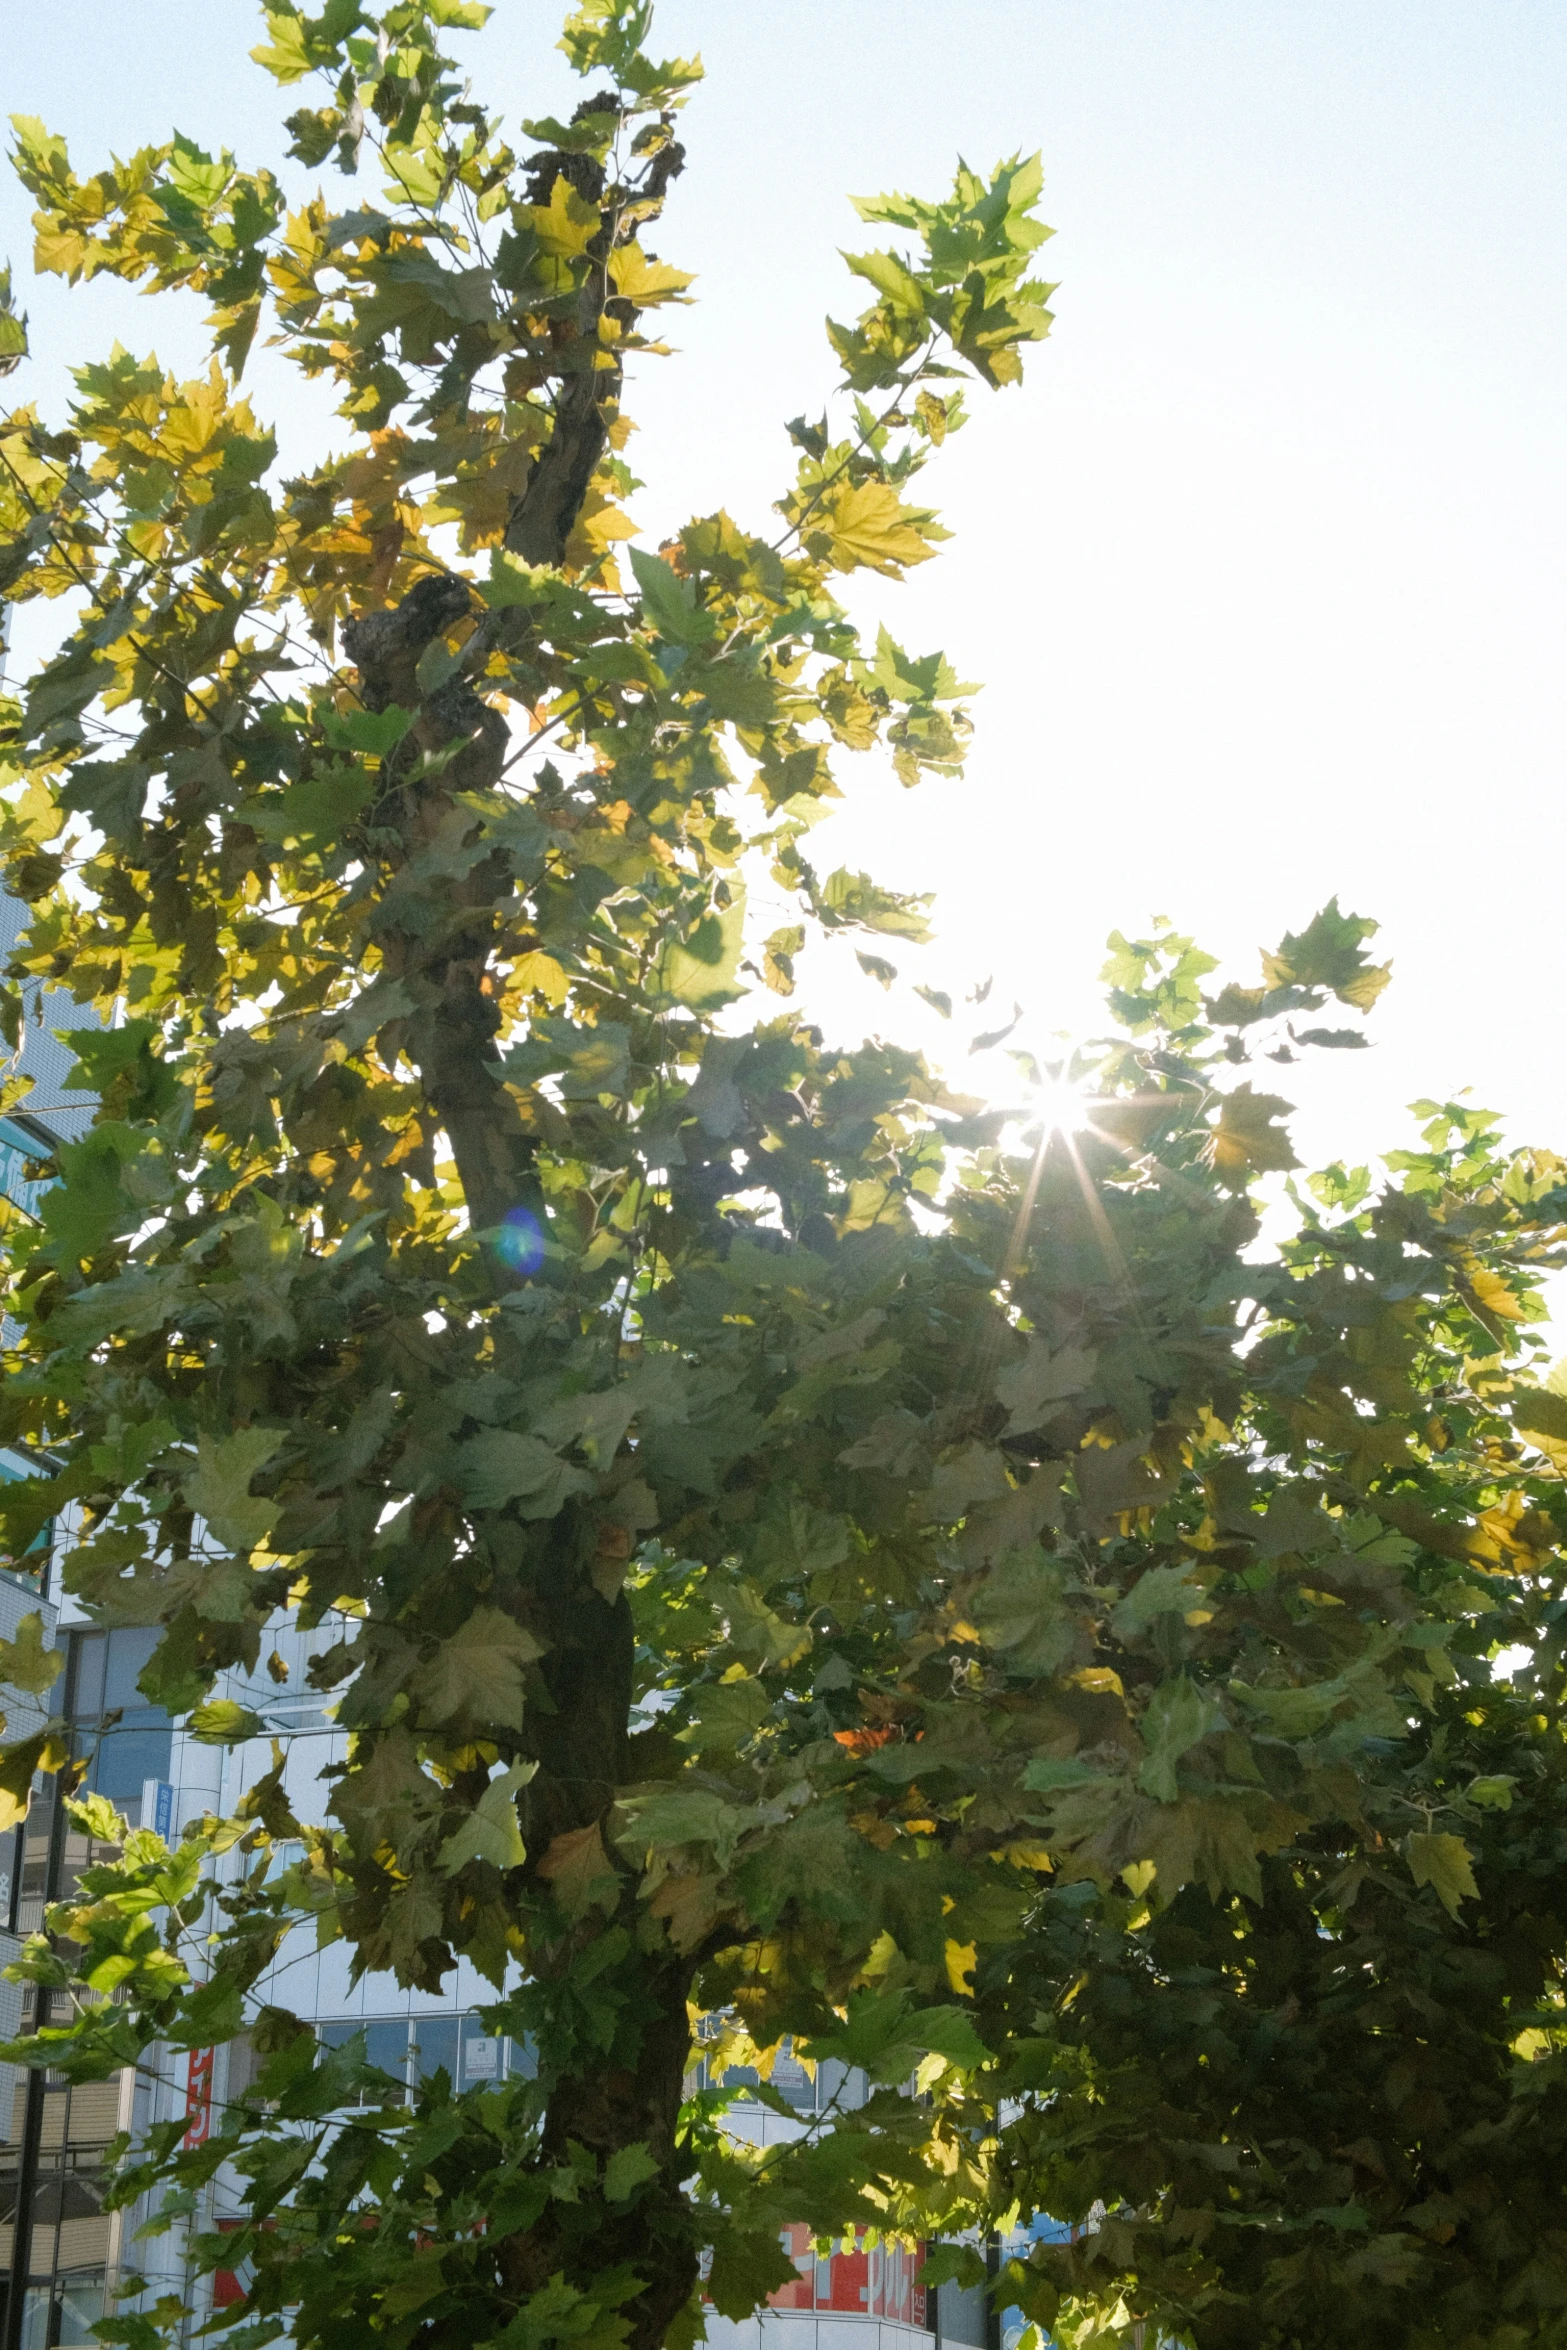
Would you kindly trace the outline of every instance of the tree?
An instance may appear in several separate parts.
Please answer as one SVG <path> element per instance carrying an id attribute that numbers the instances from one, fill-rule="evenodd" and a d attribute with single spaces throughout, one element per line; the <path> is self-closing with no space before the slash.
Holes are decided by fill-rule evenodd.
<path id="1" fill-rule="evenodd" d="M 1187 1916 L 1295 1914 L 1331 1855 L 1396 1817 L 1417 1957 L 1468 1899 L 1475 1804 L 1431 1760 L 1460 1659 L 1485 1655 L 1495 1600 L 1552 1585 L 1557 1401 L 1520 1333 L 1559 1246 L 1565 1171 L 1545 1153 L 1406 1173 L 1373 1211 L 1340 1171 L 1292 1254 L 1258 1262 L 1257 1180 L 1292 1163 L 1279 1102 L 1233 1068 L 1360 1039 L 1300 1018 L 1376 999 L 1369 924 L 1330 908 L 1267 962 L 1264 986 L 1201 996 L 1210 963 L 1173 934 L 1116 950 L 1117 1040 L 1080 1059 L 1082 1138 L 956 1097 L 915 1055 L 879 1041 L 841 1052 L 788 1010 L 795 956 L 821 930 L 917 941 L 923 906 L 806 854 L 846 751 L 886 750 L 905 782 L 957 775 L 968 724 L 950 666 L 861 636 L 832 591 L 838 574 L 899 576 L 942 536 L 908 485 L 962 417 L 962 378 L 1005 386 L 1046 326 L 1034 162 L 860 207 L 902 243 L 849 261 L 874 298 L 854 326 L 829 326 L 847 419 L 790 426 L 798 457 L 774 543 L 717 513 L 654 552 L 631 543 L 623 375 L 688 281 L 644 243 L 683 160 L 674 121 L 699 69 L 649 54 L 647 7 L 588 0 L 561 44 L 591 92 L 516 160 L 442 48 L 486 13 L 468 0 L 270 9 L 260 61 L 284 85 L 324 76 L 327 102 L 288 117 L 296 160 L 383 172 L 381 198 L 340 212 L 176 138 L 84 181 L 41 124 L 17 126 L 44 267 L 208 297 L 214 366 L 187 385 L 122 352 L 87 368 L 65 429 L 20 409 L 0 428 L 6 598 L 73 597 L 62 645 L 5 715 L 7 876 L 33 909 L 8 985 L 43 974 L 120 1017 L 75 1041 L 95 1123 L 59 1154 L 40 1224 L 10 1233 L 9 1305 L 23 1332 L 0 1411 L 63 1466 L 0 1495 L 13 1544 L 72 1506 L 67 1581 L 102 1621 L 163 1628 L 142 1687 L 220 1741 L 261 1725 L 212 1686 L 288 1610 L 323 1639 L 310 1673 L 353 1735 L 322 1825 L 294 1817 L 283 1752 L 237 1808 L 168 1849 L 143 1829 L 123 1836 L 23 1964 L 82 2000 L 20 2051 L 82 2077 L 249 2028 L 265 2062 L 247 2104 L 200 2150 L 154 2132 L 117 2189 L 192 2188 L 229 2160 L 249 2182 L 250 2225 L 203 2256 L 255 2262 L 242 2336 L 533 2343 L 690 2340 L 704 2246 L 715 2305 L 740 2315 L 789 2274 L 781 2222 L 929 2234 L 999 2221 L 1016 2189 L 1063 2184 L 1050 2085 L 1074 2038 L 1023 2009 L 1097 1935 L 1086 2081 L 1120 2061 L 1112 1987 Z M 534 2039 L 538 2080 L 402 2108 L 358 2056 L 246 1996 L 295 1926 L 348 1937 L 358 1965 L 434 1985 L 462 1951 L 496 1983 L 495 2023 Z M 682 2104 L 694 2006 L 722 2020 L 713 2071 L 795 2046 L 866 2067 L 875 2095 L 788 2147 L 747 2154 L 722 2133 L 722 2088 Z M 339 388 L 349 452 L 290 479 L 237 383 L 265 318 L 290 359 Z M 1007 2286 L 1096 2324 L 1146 2237 L 1101 2233 L 1108 2261 Z M 68 1758 L 57 1726 L 8 1751 L 9 1802 Z M 1155 2310 L 1224 2306 L 1178 2255 L 1149 2273 Z M 765 876 L 799 911 L 763 941 L 746 926 L 746 882 Z"/>

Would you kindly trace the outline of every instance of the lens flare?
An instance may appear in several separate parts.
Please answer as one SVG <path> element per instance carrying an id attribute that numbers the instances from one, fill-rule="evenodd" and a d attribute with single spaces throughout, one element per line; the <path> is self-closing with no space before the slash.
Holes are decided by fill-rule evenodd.
<path id="1" fill-rule="evenodd" d="M 1090 1107 L 1084 1092 L 1061 1075 L 1046 1078 L 1035 1098 L 1046 1132 L 1068 1134 L 1080 1131 L 1089 1123 Z"/>
<path id="2" fill-rule="evenodd" d="M 537 1273 L 543 1264 L 546 1251 L 546 1238 L 538 1220 L 531 1210 L 519 1205 L 508 1210 L 503 1218 L 495 1244 L 497 1253 L 510 1268 L 525 1276 Z"/>

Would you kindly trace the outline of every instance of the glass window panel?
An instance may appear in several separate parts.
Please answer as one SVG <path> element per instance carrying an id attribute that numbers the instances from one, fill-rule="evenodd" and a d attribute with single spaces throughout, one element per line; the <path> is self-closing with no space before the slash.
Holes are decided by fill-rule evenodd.
<path id="1" fill-rule="evenodd" d="M 538 2069 L 537 2049 L 530 2037 L 512 2038 L 509 2042 L 509 2070 L 512 2078 L 533 2079 L 537 2077 Z"/>
<path id="2" fill-rule="evenodd" d="M 169 1780 L 172 1757 L 172 1728 L 157 1725 L 156 1709 L 139 1708 L 139 1719 L 131 1718 L 108 1731 L 101 1739 L 88 1775 L 90 1787 L 120 1805 L 139 1797 L 146 1779 Z"/>
<path id="3" fill-rule="evenodd" d="M 78 1650 L 73 1712 L 77 1719 L 95 1719 L 103 1710 L 103 1693 L 108 1635 L 99 1631 L 76 1635 Z"/>
<path id="4" fill-rule="evenodd" d="M 414 2030 L 417 2074 L 420 2081 L 432 2079 L 437 2071 L 444 2071 L 453 2087 L 457 2083 L 459 2031 L 456 2017 L 425 2016 L 415 2019 Z"/>
<path id="5" fill-rule="evenodd" d="M 406 2084 L 409 2046 L 409 2026 L 407 2017 L 371 2021 L 366 2028 L 367 2057 L 370 2064 Z"/>
<path id="6" fill-rule="evenodd" d="M 116 1629 L 109 1634 L 103 1695 L 103 1710 L 147 1708 L 147 1701 L 137 1687 L 137 1679 L 149 1661 L 161 1635 L 160 1626 Z"/>
<path id="7" fill-rule="evenodd" d="M 65 2272 L 56 2282 L 56 2311 L 50 2330 L 51 2340 L 61 2350 L 96 2350 L 96 2338 L 92 2329 L 106 2314 L 105 2278 L 102 2270 Z"/>

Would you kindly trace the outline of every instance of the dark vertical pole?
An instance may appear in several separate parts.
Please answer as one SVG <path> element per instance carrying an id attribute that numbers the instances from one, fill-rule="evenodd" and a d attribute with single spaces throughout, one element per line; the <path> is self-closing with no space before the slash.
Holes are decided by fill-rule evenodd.
<path id="1" fill-rule="evenodd" d="M 29 2067 L 13 2229 L 13 2255 L 6 2297 L 3 2350 L 22 2350 L 33 2235 L 33 2208 L 37 2186 L 44 2114 L 45 2083 L 43 2067 Z M 74 1731 L 67 1732 L 67 1759 L 55 1777 L 44 1877 L 44 1906 L 59 1898 L 67 1819 L 64 1799 L 69 1790 Z M 75 1714 L 78 1643 L 68 1638 L 64 1709 L 68 1722 Z M 34 2031 L 41 2029 L 50 2021 L 52 1994 L 44 1985 L 35 1986 Z"/>
<path id="2" fill-rule="evenodd" d="M 985 2297 L 985 2330 L 986 2350 L 1001 2350 L 1001 2309 L 994 2295 L 994 2287 L 1000 2271 L 1001 2255 L 999 2239 L 993 2236 L 986 2241 L 985 2254 L 988 2287 Z M 13 2350 L 13 2346 L 8 2344 L 5 2350 Z"/>

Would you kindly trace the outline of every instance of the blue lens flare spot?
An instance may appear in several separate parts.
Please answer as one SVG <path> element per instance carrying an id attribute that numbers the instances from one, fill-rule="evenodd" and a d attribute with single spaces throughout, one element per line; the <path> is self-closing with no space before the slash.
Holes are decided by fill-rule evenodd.
<path id="1" fill-rule="evenodd" d="M 527 1207 L 517 1206 L 507 1211 L 502 1221 L 496 1242 L 497 1252 L 509 1267 L 523 1275 L 532 1275 L 542 1267 L 546 1251 L 546 1238 L 537 1218 Z"/>

